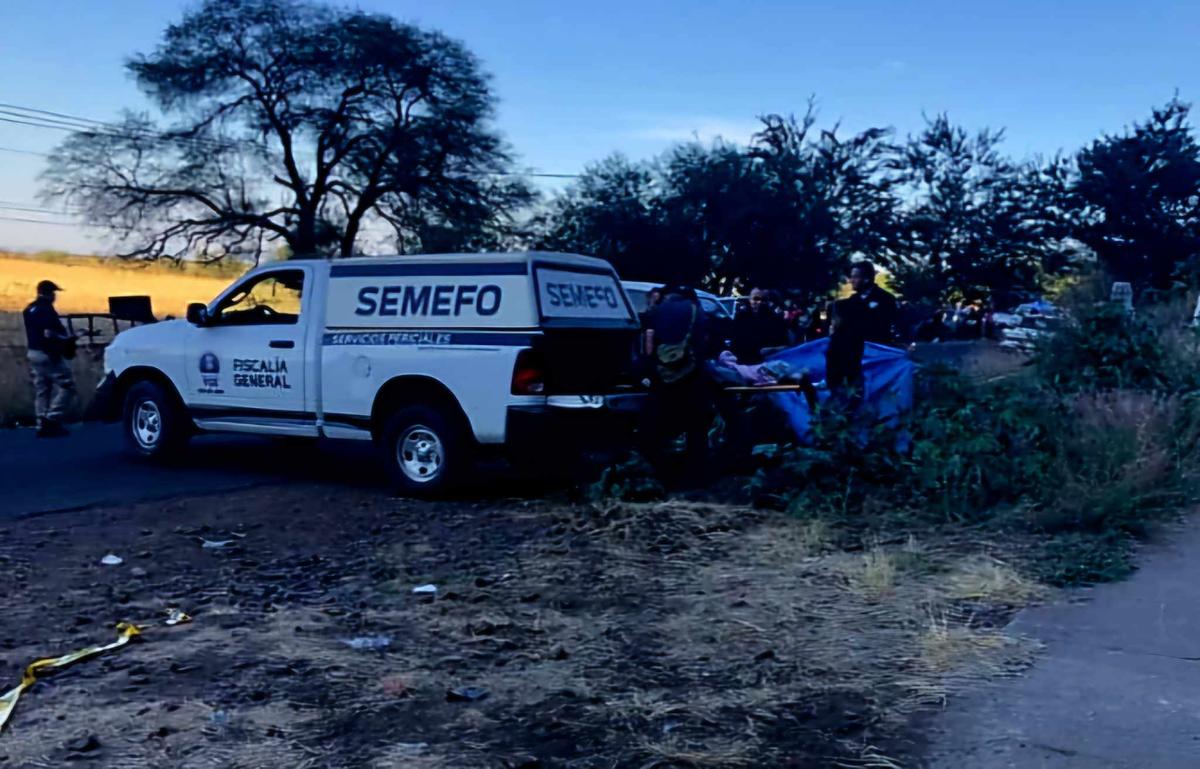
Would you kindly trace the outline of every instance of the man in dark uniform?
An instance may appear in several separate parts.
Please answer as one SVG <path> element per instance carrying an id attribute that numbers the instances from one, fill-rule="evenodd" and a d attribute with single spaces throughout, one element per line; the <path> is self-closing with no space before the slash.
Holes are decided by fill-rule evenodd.
<path id="1" fill-rule="evenodd" d="M 852 299 L 860 303 L 862 328 L 865 341 L 891 346 L 895 344 L 895 332 L 894 328 L 898 313 L 896 298 L 875 283 L 876 271 L 872 263 L 863 261 L 851 265 L 850 282 L 854 292 Z"/>
<path id="2" fill-rule="evenodd" d="M 661 460 L 670 442 L 681 433 L 686 433 L 689 470 L 701 474 L 707 461 L 708 431 L 712 421 L 712 399 L 708 380 L 703 369 L 703 352 L 707 347 L 707 321 L 694 290 L 680 287 L 664 288 L 662 301 L 647 313 L 644 352 L 652 367 L 650 395 L 644 428 L 647 451 L 652 462 Z"/>
<path id="3" fill-rule="evenodd" d="M 769 306 L 766 290 L 760 288 L 756 288 L 751 291 L 747 308 L 738 314 L 734 320 L 732 350 L 739 364 L 750 365 L 761 363 L 764 358 L 764 350 L 772 350 L 789 346 L 791 342 L 786 321 Z"/>
<path id="4" fill-rule="evenodd" d="M 62 289 L 48 279 L 37 284 L 37 298 L 23 312 L 27 341 L 27 358 L 29 362 L 34 391 L 35 408 L 38 424 L 38 437 L 62 437 L 68 434 L 62 423 L 75 398 L 76 390 L 72 372 L 64 356 L 75 341 L 64 327 L 54 305 L 57 292 Z"/>
<path id="5" fill-rule="evenodd" d="M 832 303 L 830 315 L 831 320 L 829 341 L 826 353 L 826 382 L 834 405 L 849 412 L 855 411 L 862 400 L 864 388 L 863 362 L 867 313 L 865 304 L 851 297 Z"/>

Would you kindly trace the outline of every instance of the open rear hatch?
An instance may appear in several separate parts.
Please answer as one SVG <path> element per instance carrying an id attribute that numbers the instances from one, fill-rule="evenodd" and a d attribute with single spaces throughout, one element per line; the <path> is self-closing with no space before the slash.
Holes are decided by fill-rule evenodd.
<path id="1" fill-rule="evenodd" d="M 610 394 L 636 382 L 633 370 L 640 323 L 614 272 L 608 268 L 550 262 L 534 264 L 534 278 L 543 335 L 534 345 L 534 352 L 543 367 L 546 395 Z"/>

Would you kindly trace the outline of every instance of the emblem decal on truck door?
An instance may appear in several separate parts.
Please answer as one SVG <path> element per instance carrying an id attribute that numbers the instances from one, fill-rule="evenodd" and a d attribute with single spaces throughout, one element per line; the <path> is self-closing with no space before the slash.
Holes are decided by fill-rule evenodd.
<path id="1" fill-rule="evenodd" d="M 220 387 L 220 364 L 219 359 L 213 352 L 206 352 L 200 357 L 199 368 L 201 375 L 202 386 L 198 391 L 205 394 L 220 394 L 224 392 Z"/>

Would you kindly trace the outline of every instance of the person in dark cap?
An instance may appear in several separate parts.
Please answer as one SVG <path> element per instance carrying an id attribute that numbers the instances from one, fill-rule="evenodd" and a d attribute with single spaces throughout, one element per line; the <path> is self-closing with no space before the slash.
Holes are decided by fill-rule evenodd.
<path id="1" fill-rule="evenodd" d="M 35 408 L 38 424 L 38 437 L 62 437 L 68 434 L 62 422 L 74 401 L 76 390 L 72 372 L 65 356 L 70 354 L 75 340 L 66 330 L 54 306 L 56 295 L 62 289 L 50 280 L 43 280 L 37 284 L 37 299 L 22 311 L 27 341 L 27 351 L 34 391 Z"/>

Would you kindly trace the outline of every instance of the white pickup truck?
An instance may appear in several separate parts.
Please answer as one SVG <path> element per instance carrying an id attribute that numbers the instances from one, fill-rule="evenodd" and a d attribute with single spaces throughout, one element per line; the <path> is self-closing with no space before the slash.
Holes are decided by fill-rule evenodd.
<path id="1" fill-rule="evenodd" d="M 177 450 L 197 431 L 219 431 L 295 437 L 373 440 L 380 446 L 389 473 L 401 491 L 425 495 L 443 491 L 461 477 L 479 451 L 505 446 L 521 457 L 562 455 L 566 441 L 576 446 L 626 426 L 642 397 L 624 379 L 639 321 L 612 267 L 602 260 L 574 255 L 537 252 L 287 261 L 254 269 L 207 305 L 190 305 L 186 318 L 126 330 L 107 348 L 100 396 L 108 406 L 101 409 L 111 420 L 121 419 L 128 447 L 137 454 L 155 458 Z"/>

